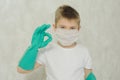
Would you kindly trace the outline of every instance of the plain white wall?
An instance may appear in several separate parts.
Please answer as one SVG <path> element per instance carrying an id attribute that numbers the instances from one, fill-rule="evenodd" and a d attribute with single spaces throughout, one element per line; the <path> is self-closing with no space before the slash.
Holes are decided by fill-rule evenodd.
<path id="1" fill-rule="evenodd" d="M 45 74 L 44 67 L 42 67 L 29 74 L 20 74 L 16 72 L 16 67 L 18 63 L 19 60 L 28 46 L 31 40 L 31 36 L 34 30 L 37 26 L 42 24 L 44 23 L 48 23 L 53 24 L 54 20 L 54 13 L 57 7 L 63 4 L 68 4 L 75 8 L 80 13 L 81 19 L 81 26 L 82 26 L 80 34 L 80 42 L 89 48 L 92 57 L 94 70 L 92 71 L 96 74 L 97 80 L 118 80 L 120 79 L 119 75 L 120 69 L 120 61 L 119 63 L 120 57 L 120 51 L 119 47 L 120 43 L 120 30 L 120 0 L 0 0 L 0 80 L 40 80 L 44 80 Z"/>

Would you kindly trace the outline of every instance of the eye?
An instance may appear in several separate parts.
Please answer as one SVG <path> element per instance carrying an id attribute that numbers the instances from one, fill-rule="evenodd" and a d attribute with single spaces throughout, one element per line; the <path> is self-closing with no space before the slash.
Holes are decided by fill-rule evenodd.
<path id="1" fill-rule="evenodd" d="M 72 27 L 69 29 L 77 29 L 73 27 Z"/>
<path id="2" fill-rule="evenodd" d="M 59 27 L 64 29 L 66 27 L 63 26 Z"/>

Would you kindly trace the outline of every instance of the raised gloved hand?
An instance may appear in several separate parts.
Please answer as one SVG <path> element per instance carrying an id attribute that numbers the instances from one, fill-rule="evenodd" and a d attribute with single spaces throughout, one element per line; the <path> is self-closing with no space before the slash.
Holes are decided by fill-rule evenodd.
<path id="1" fill-rule="evenodd" d="M 42 48 L 47 46 L 49 42 L 53 41 L 52 40 L 52 38 L 51 34 L 45 32 L 50 26 L 50 24 L 43 24 L 42 26 L 38 26 L 34 32 L 32 36 L 32 38 L 31 45 L 28 47 L 23 56 L 19 62 L 18 66 L 25 70 L 33 70 L 34 68 L 34 67 L 36 60 L 38 52 L 38 48 Z M 49 37 L 48 38 L 48 39 L 44 41 L 45 36 Z"/>
<path id="2" fill-rule="evenodd" d="M 94 72 L 90 72 L 86 78 L 85 80 L 96 80 L 96 78 L 94 74 L 92 73 Z"/>
<path id="3" fill-rule="evenodd" d="M 33 46 L 37 48 L 42 48 L 46 46 L 47 46 L 48 43 L 52 40 L 52 36 L 50 34 L 45 32 L 50 26 L 50 24 L 44 24 L 44 25 L 37 27 L 37 28 L 33 34 L 31 44 L 33 48 Z M 49 38 L 45 41 L 44 42 L 44 37 L 47 36 Z"/>

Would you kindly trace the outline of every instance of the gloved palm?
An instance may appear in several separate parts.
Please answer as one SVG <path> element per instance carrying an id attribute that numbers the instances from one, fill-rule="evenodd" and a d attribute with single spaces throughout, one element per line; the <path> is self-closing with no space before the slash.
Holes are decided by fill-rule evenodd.
<path id="1" fill-rule="evenodd" d="M 44 25 L 38 27 L 34 32 L 32 38 L 31 45 L 34 47 L 38 48 L 42 48 L 48 45 L 48 43 L 52 40 L 52 36 L 48 33 L 44 32 L 50 27 L 49 23 L 48 25 L 44 24 Z M 45 41 L 44 42 L 44 37 L 47 36 L 49 38 Z"/>

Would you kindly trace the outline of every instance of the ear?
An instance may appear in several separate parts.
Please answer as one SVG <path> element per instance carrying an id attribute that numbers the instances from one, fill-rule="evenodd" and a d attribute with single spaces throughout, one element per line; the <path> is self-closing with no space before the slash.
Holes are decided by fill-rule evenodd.
<path id="1" fill-rule="evenodd" d="M 78 26 L 78 31 L 80 31 L 81 26 Z"/>
<path id="2" fill-rule="evenodd" d="M 54 23 L 53 25 L 53 29 L 55 32 L 56 27 Z"/>

